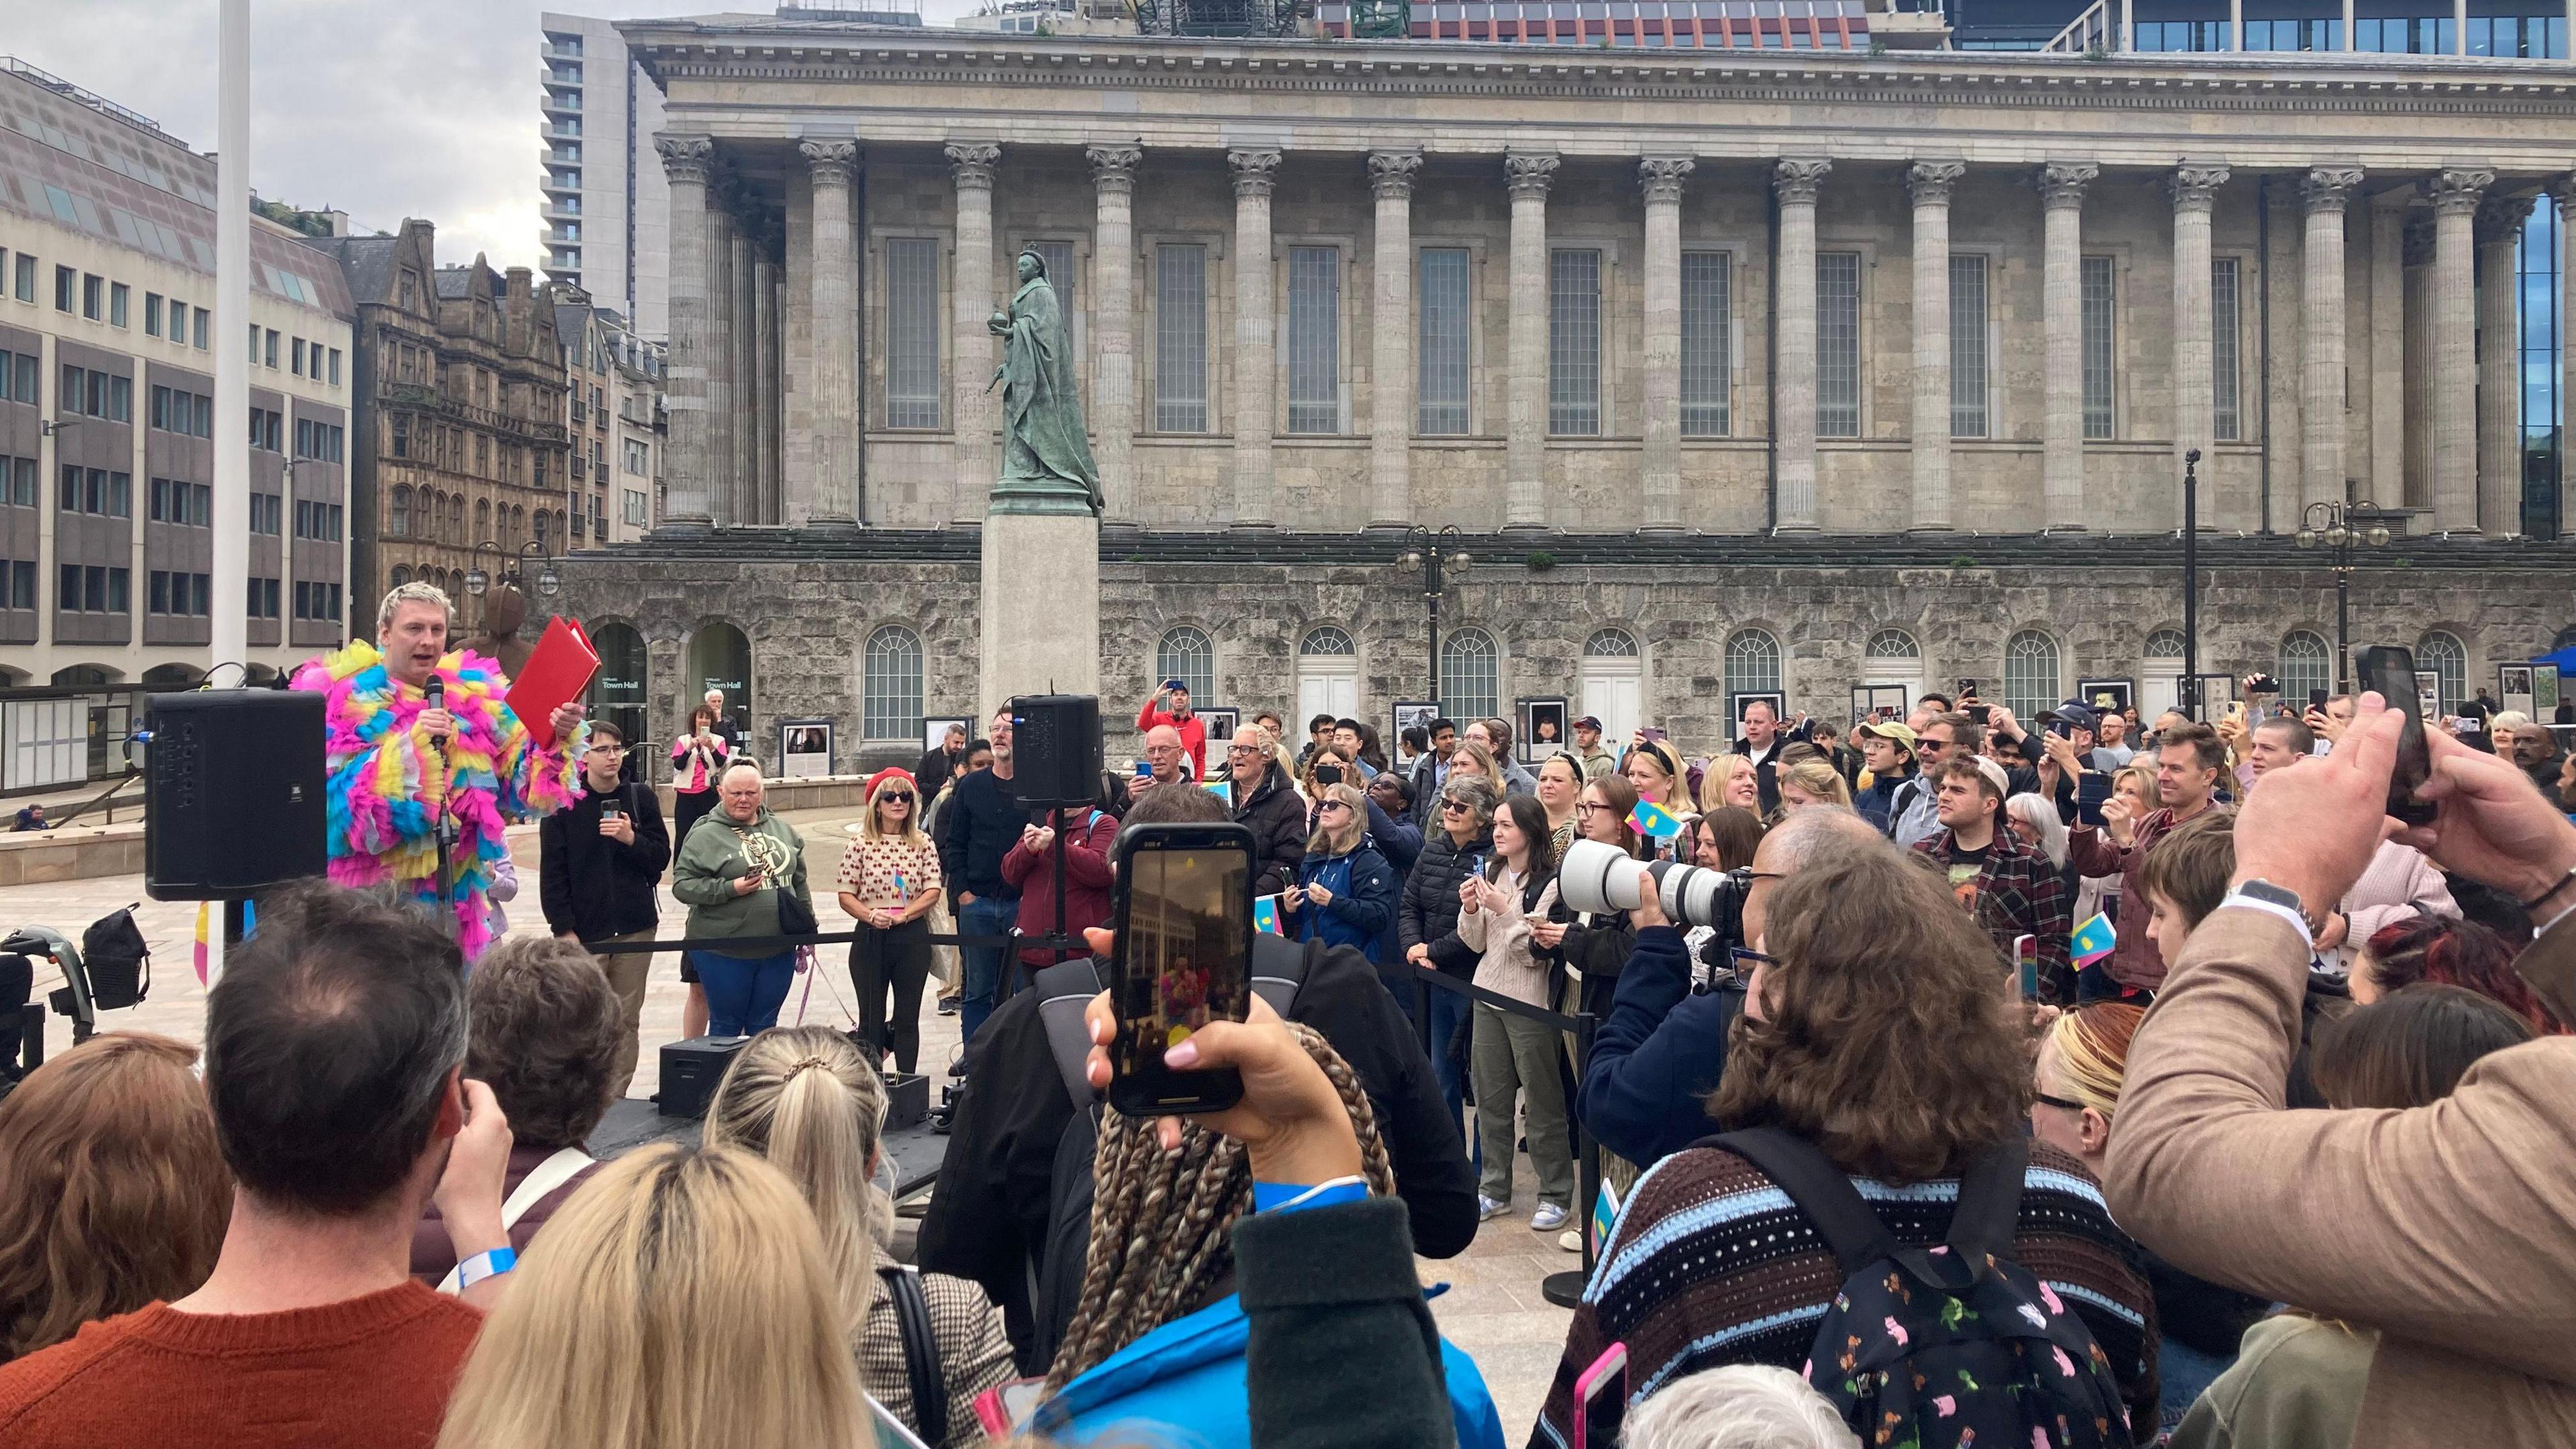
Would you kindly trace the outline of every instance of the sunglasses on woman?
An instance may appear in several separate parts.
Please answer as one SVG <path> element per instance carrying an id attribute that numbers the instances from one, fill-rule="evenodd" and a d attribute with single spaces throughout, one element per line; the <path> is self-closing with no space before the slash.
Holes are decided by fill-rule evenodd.
<path id="1" fill-rule="evenodd" d="M 915 797 L 911 793 L 897 792 L 889 792 L 878 797 L 881 802 L 910 804 L 914 802 Z"/>

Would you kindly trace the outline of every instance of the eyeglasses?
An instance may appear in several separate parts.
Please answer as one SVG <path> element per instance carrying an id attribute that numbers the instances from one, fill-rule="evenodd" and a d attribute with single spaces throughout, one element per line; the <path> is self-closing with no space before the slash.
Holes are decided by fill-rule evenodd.
<path id="1" fill-rule="evenodd" d="M 1589 815 L 1610 808 L 1593 802 L 1580 801 L 1575 805 L 1575 814 L 1580 815 Z"/>
<path id="2" fill-rule="evenodd" d="M 1443 814 L 1471 814 L 1471 809 L 1467 804 L 1453 800 L 1445 800 L 1440 804 L 1440 809 Z"/>
<path id="3" fill-rule="evenodd" d="M 1779 958 L 1751 948 L 1738 946 L 1730 949 L 1731 964 L 1739 976 L 1748 975 L 1755 965 L 1779 965 Z"/>
<path id="4" fill-rule="evenodd" d="M 1253 755 L 1260 752 L 1257 746 L 1238 745 L 1228 744 L 1226 752 L 1230 755 Z"/>
<path id="5" fill-rule="evenodd" d="M 878 797 L 881 802 L 911 804 L 915 798 L 913 794 L 901 792 L 888 792 Z"/>
<path id="6" fill-rule="evenodd" d="M 599 741 L 591 744 L 588 748 L 593 752 L 614 755 L 621 755 L 626 752 L 626 747 L 621 743 L 610 741 Z"/>
<path id="7" fill-rule="evenodd" d="M 1348 811 L 1352 808 L 1345 802 L 1337 800 L 1328 800 L 1320 803 L 1316 808 L 1319 814 L 1336 810 Z"/>
<path id="8" fill-rule="evenodd" d="M 2086 1104 L 2060 1097 L 2035 1092 L 2033 1099 L 2035 1103 L 2049 1106 L 2072 1112 L 2080 1113 L 2088 1109 Z"/>

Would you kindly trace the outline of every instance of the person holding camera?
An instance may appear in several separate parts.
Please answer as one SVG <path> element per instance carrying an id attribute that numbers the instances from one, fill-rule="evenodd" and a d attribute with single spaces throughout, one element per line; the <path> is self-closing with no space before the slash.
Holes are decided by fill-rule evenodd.
<path id="1" fill-rule="evenodd" d="M 582 760 L 582 796 L 540 822 L 540 902 L 549 930 L 561 939 L 589 946 L 650 940 L 658 921 L 657 887 L 673 851 L 653 789 L 621 778 L 627 747 L 621 728 L 607 719 L 593 720 Z M 620 952 L 598 956 L 619 1001 L 622 1033 L 610 1075 L 614 1096 L 623 1098 L 633 1078 L 639 1054 L 640 1014 L 652 961 L 651 952 Z"/>
<path id="2" fill-rule="evenodd" d="M 1136 720 L 1137 731 L 1148 732 L 1159 726 L 1168 726 L 1175 730 L 1191 761 L 1191 779 L 1204 779 L 1207 775 L 1205 723 L 1192 711 L 1190 691 L 1182 680 L 1173 678 L 1163 681 L 1159 691 L 1141 707 Z"/>

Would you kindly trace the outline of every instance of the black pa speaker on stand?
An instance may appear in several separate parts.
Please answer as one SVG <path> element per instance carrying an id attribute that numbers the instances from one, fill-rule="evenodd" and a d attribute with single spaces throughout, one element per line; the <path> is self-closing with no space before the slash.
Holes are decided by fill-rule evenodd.
<path id="1" fill-rule="evenodd" d="M 1084 695 L 1016 696 L 1011 702 L 1014 766 L 1013 791 L 1020 804 L 1035 807 L 1087 805 L 1101 797 L 1104 746 L 1097 697 Z"/>
<path id="2" fill-rule="evenodd" d="M 232 688 L 161 693 L 149 698 L 145 801 L 146 891 L 155 900 L 244 900 L 273 885 L 323 875 L 326 867 L 325 700 L 319 692 Z"/>

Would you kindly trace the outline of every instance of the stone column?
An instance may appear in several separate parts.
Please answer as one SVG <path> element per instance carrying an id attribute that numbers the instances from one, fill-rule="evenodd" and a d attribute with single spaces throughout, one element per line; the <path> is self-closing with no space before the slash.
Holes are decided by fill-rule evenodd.
<path id="1" fill-rule="evenodd" d="M 1775 530 L 1807 532 L 1817 528 L 1817 322 L 1815 212 L 1820 185 L 1832 166 L 1826 159 L 1783 159 L 1775 162 L 1774 183 L 1778 212 L 1776 356 L 1773 363 Z"/>
<path id="2" fill-rule="evenodd" d="M 2210 476 L 2214 438 L 2214 366 L 2211 238 L 2215 190 L 2229 179 L 2225 167 L 2188 164 L 2176 170 L 2167 182 L 2174 209 L 2174 434 L 2173 477 L 2180 478 L 2186 453 L 2197 449 L 2203 454 L 2203 479 Z M 2178 523 L 2181 500 L 2176 492 L 2173 507 Z M 2202 518 L 2209 518 L 2215 510 L 2203 509 Z"/>
<path id="3" fill-rule="evenodd" d="M 1964 174 L 1964 162 L 1925 161 L 1913 163 L 1907 176 L 1912 204 L 1912 291 L 1913 363 L 1911 437 L 1913 531 L 1940 531 L 1952 528 L 1951 481 L 1951 311 L 1949 261 L 1949 208 L 1954 185 Z"/>
<path id="4" fill-rule="evenodd" d="M 853 230 L 852 181 L 861 153 L 854 139 L 808 138 L 798 146 L 808 168 L 812 194 L 812 256 L 805 294 L 813 337 L 813 371 L 810 383 L 814 477 L 810 518 L 790 516 L 788 523 L 846 526 L 855 522 L 854 499 L 862 436 L 858 382 L 858 252 Z"/>
<path id="5" fill-rule="evenodd" d="M 708 327 L 707 181 L 713 142 L 706 136 L 663 134 L 654 139 L 669 183 L 670 205 L 666 403 L 669 413 L 669 439 L 663 465 L 665 487 L 664 520 L 669 527 L 701 530 L 711 525 L 707 486 L 711 471 L 706 390 Z"/>
<path id="6" fill-rule="evenodd" d="M 2429 507 L 2432 501 L 2434 476 L 2432 294 L 2435 220 L 2428 210 L 2410 211 L 2402 230 L 2403 312 L 2403 456 L 2400 494 L 2405 507 Z"/>
<path id="7" fill-rule="evenodd" d="M 1234 150 L 1228 153 L 1236 197 L 1234 397 L 1234 527 L 1270 527 L 1273 522 L 1273 432 L 1276 407 L 1276 359 L 1271 212 L 1271 199 L 1280 150 Z"/>
<path id="8" fill-rule="evenodd" d="M 1424 158 L 1419 151 L 1382 151 L 1369 154 L 1368 167 L 1375 199 L 1372 270 L 1371 439 L 1370 528 L 1402 528 L 1410 525 L 1409 446 L 1414 427 L 1412 348 L 1414 337 L 1412 286 L 1414 264 L 1410 224 L 1411 193 Z"/>
<path id="9" fill-rule="evenodd" d="M 1090 423 L 1108 520 L 1129 520 L 1134 514 L 1133 439 L 1136 430 L 1137 402 L 1133 325 L 1135 247 L 1132 228 L 1132 193 L 1143 152 L 1138 145 L 1098 145 L 1086 149 L 1095 180 L 1095 235 L 1091 306 L 1091 334 L 1096 357 Z"/>
<path id="10" fill-rule="evenodd" d="M 993 341 L 984 323 L 996 306 L 995 277 L 992 195 L 1000 148 L 993 143 L 951 142 L 943 148 L 953 171 L 956 192 L 955 257 L 952 269 L 952 424 L 958 469 L 951 517 L 960 523 L 980 520 L 999 475 L 995 451 L 998 408 L 997 395 L 985 392 L 995 367 Z"/>
<path id="11" fill-rule="evenodd" d="M 739 314 L 740 290 L 736 282 L 736 223 L 719 195 L 709 214 L 708 241 L 710 256 L 710 337 L 707 391 L 711 462 L 709 497 L 715 521 L 721 527 L 740 523 L 739 496 L 740 477 L 736 439 L 740 424 L 739 333 L 743 320 Z"/>
<path id="12" fill-rule="evenodd" d="M 2347 493 L 2347 431 L 2345 399 L 2347 356 L 2345 245 L 2346 203 L 2364 175 L 2358 166 L 2329 165 L 2312 168 L 2302 184 L 2305 207 L 2302 303 L 2303 354 L 2301 495 L 2303 504 L 2344 501 Z"/>
<path id="13" fill-rule="evenodd" d="M 758 457 L 759 425 L 763 410 L 760 361 L 756 345 L 758 330 L 754 258 L 757 251 L 749 218 L 735 217 L 731 229 L 735 402 L 732 418 L 734 523 L 741 525 L 765 522 L 759 503 Z"/>
<path id="14" fill-rule="evenodd" d="M 1678 530 L 1682 525 L 1680 462 L 1681 272 L 1680 203 L 1684 180 L 1696 164 L 1689 156 L 1649 156 L 1640 161 L 1640 181 L 1644 192 L 1643 323 L 1641 338 L 1643 395 L 1641 488 L 1645 529 Z"/>
<path id="15" fill-rule="evenodd" d="M 780 309 L 781 294 L 780 267 L 766 252 L 765 243 L 753 262 L 753 344 L 758 408 L 754 416 L 756 500 L 754 518 L 763 523 L 786 523 L 780 466 L 780 399 L 782 375 Z"/>
<path id="16" fill-rule="evenodd" d="M 2487 198 L 2475 220 L 2479 248 L 2477 317 L 2479 329 L 2477 487 L 2478 526 L 2487 537 L 2513 537 L 2522 534 L 2522 397 L 2518 264 L 2521 233 L 2537 198 L 2525 195 Z"/>
<path id="17" fill-rule="evenodd" d="M 2372 206 L 2368 212 L 2370 224 L 2370 360 L 2371 412 L 2366 494 L 2387 506 L 2398 506 L 2404 500 L 2403 463 L 2406 414 L 2403 388 L 2405 327 L 2403 255 L 2404 212 L 2389 206 Z"/>
<path id="18" fill-rule="evenodd" d="M 2044 249 L 2043 269 L 2044 351 L 2043 502 L 2044 526 L 2049 531 L 2083 531 L 2085 524 L 2081 326 L 2081 211 L 2085 187 L 2099 174 L 2093 163 L 2049 163 L 2043 166 L 2037 179 L 2043 197 Z M 2206 348 L 2207 253 L 2202 250 L 2198 270 L 2204 322 L 2198 334 Z M 2203 410 L 2209 405 L 2205 381 L 2200 391 Z"/>
<path id="19" fill-rule="evenodd" d="M 1518 528 L 1543 528 L 1547 522 L 1543 466 L 1547 419 L 1549 314 L 1549 255 L 1545 197 L 1560 160 L 1554 153 L 1515 153 L 1506 156 L 1507 186 L 1510 198 L 1507 435 L 1506 440 L 1507 526 Z"/>
<path id="20" fill-rule="evenodd" d="M 2432 342 L 2430 397 L 2435 528 L 2446 532 L 2475 534 L 2479 527 L 2477 451 L 2477 377 L 2475 354 L 2474 218 L 2485 189 L 2494 182 L 2494 171 L 2480 167 L 2446 168 L 2427 182 L 2435 213 L 2433 274 L 2429 307 Z"/>

